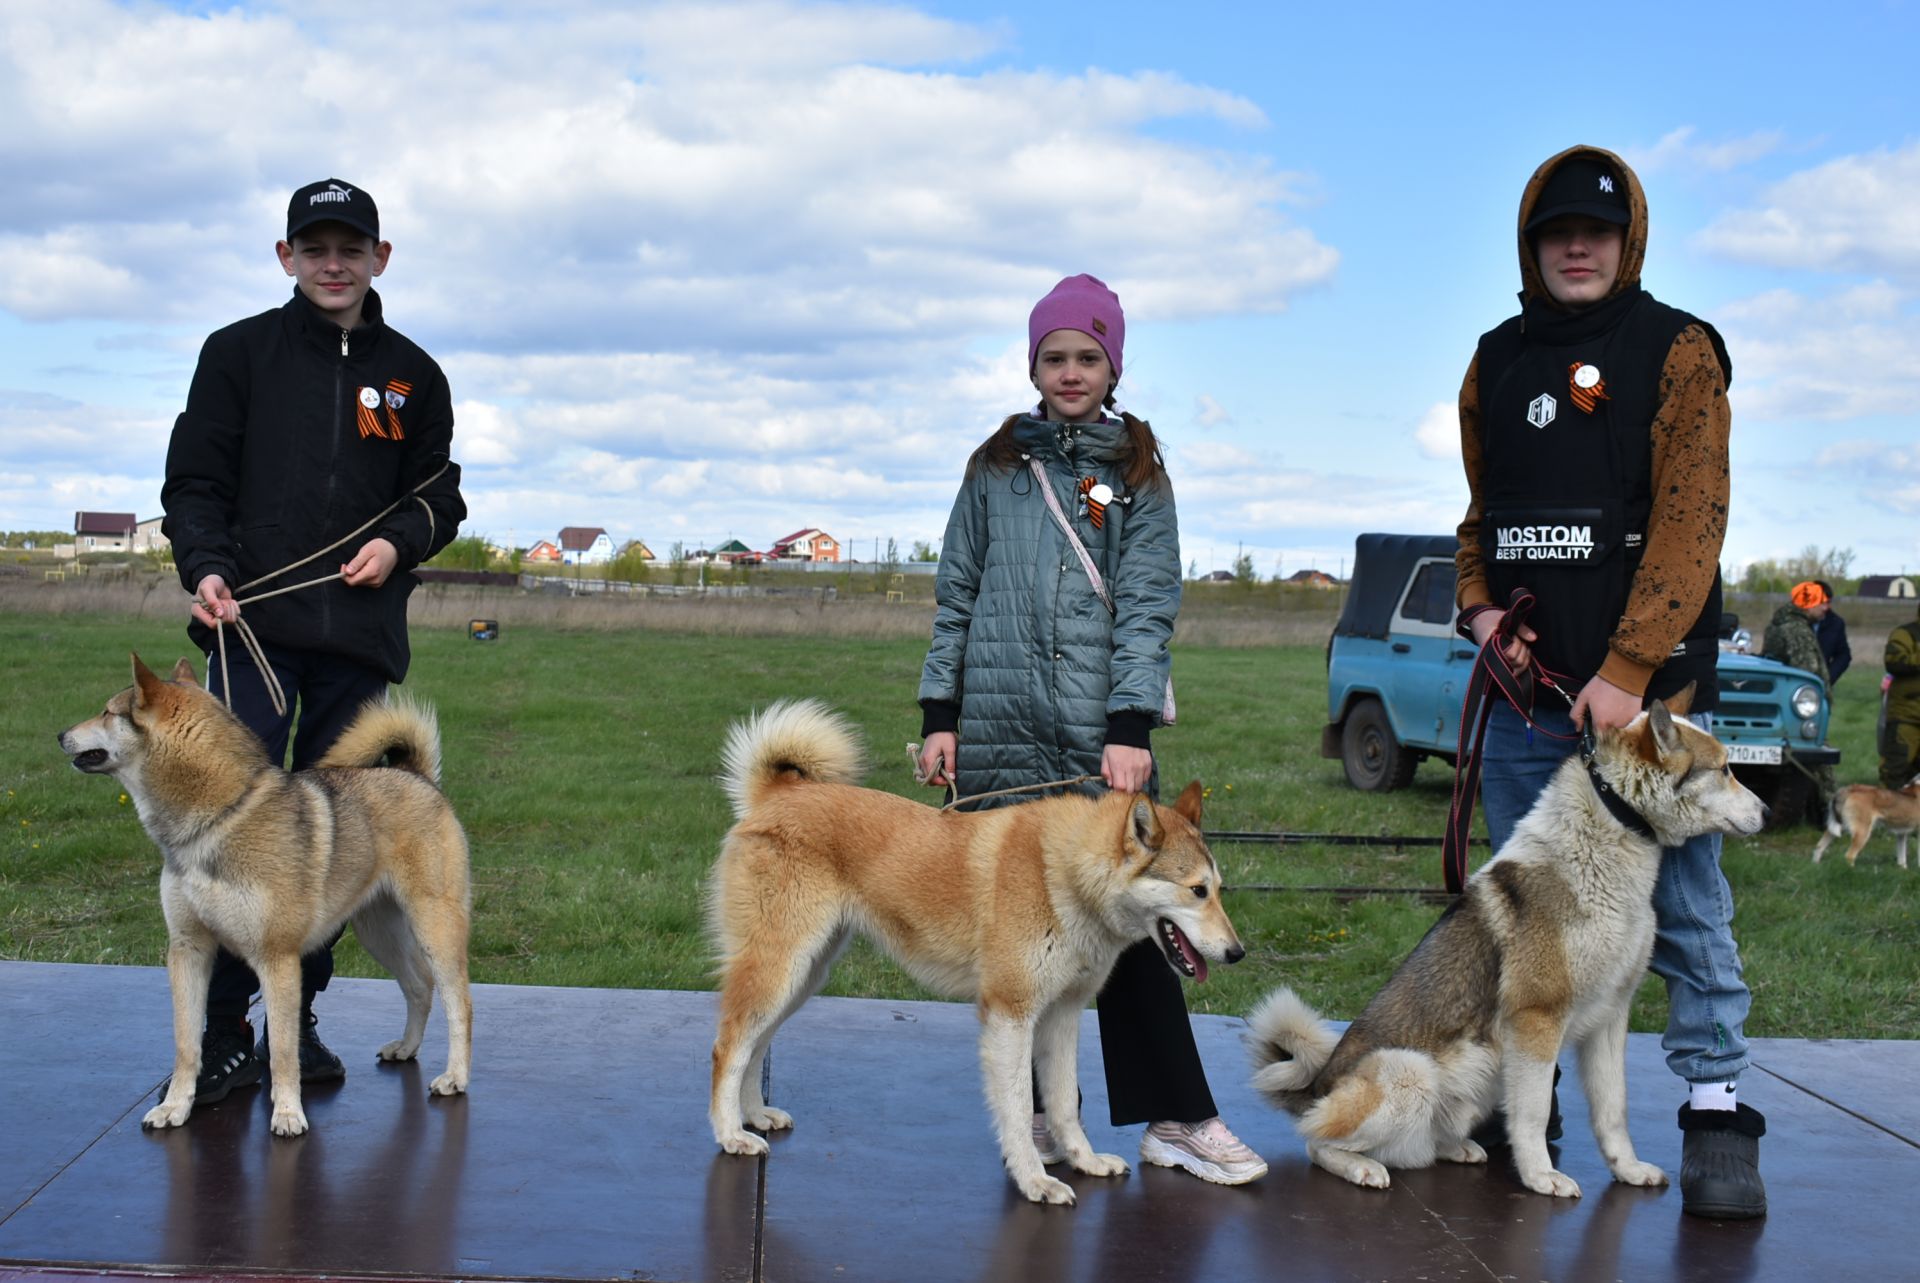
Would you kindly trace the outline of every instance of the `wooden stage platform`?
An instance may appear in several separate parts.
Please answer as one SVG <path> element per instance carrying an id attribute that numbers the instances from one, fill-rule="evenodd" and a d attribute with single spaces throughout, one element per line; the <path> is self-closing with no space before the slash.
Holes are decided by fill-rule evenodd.
<path id="1" fill-rule="evenodd" d="M 1273 1166 L 1259 1183 L 1228 1189 L 1137 1163 L 1139 1128 L 1109 1128 L 1096 1031 L 1088 1016 L 1080 1061 L 1094 1145 L 1136 1162 L 1126 1178 L 1075 1177 L 1077 1208 L 1030 1206 L 1004 1177 L 981 1100 L 972 1009 L 952 1004 L 816 999 L 785 1028 L 771 1053 L 771 1098 L 797 1117 L 764 1161 L 720 1155 L 705 1118 L 713 997 L 704 993 L 477 986 L 472 1094 L 430 1101 L 425 1085 L 445 1056 L 437 1008 L 419 1065 L 378 1066 L 372 1053 L 401 1026 L 399 991 L 388 981 L 338 980 L 320 1002 L 325 1038 L 349 1063 L 348 1079 L 306 1092 L 312 1132 L 292 1141 L 271 1136 L 264 1085 L 198 1112 L 184 1129 L 149 1135 L 139 1125 L 171 1060 L 166 980 L 161 969 L 0 963 L 0 1281 L 60 1276 L 337 1277 L 1019 1283 L 1023 1280 L 1793 1280 L 1920 1277 L 1911 1205 L 1920 1174 L 1920 1043 L 1761 1041 L 1741 1094 L 1770 1120 L 1762 1150 L 1772 1215 L 1761 1223 L 1719 1224 L 1682 1216 L 1678 1191 L 1613 1186 L 1594 1147 L 1574 1073 L 1562 1085 L 1566 1132 L 1557 1160 L 1586 1193 L 1567 1202 L 1526 1193 L 1504 1163 L 1395 1174 L 1391 1191 L 1363 1191 L 1309 1165 L 1289 1120 L 1251 1096 L 1237 1020 L 1196 1019 L 1215 1092 L 1230 1122 Z M 1652 1035 L 1630 1042 L 1633 1133 L 1641 1156 L 1678 1174 L 1680 1092 Z"/>

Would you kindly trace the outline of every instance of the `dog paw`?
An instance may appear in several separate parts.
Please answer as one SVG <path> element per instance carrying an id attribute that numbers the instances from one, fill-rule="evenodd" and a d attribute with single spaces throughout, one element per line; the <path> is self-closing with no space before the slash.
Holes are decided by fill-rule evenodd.
<path id="1" fill-rule="evenodd" d="M 1485 1164 L 1488 1160 L 1488 1155 L 1484 1148 L 1470 1138 L 1463 1138 L 1453 1150 L 1439 1154 L 1439 1158 L 1445 1161 L 1463 1164 Z"/>
<path id="2" fill-rule="evenodd" d="M 467 1076 L 463 1073 L 457 1074 L 450 1070 L 432 1080 L 429 1090 L 432 1096 L 448 1096 L 465 1093 L 467 1089 Z"/>
<path id="3" fill-rule="evenodd" d="M 376 1055 L 379 1060 L 389 1062 L 401 1062 L 413 1060 L 418 1052 L 419 1042 L 410 1043 L 404 1039 L 396 1039 L 380 1048 Z"/>
<path id="4" fill-rule="evenodd" d="M 1129 1171 L 1129 1164 L 1119 1155 L 1089 1152 L 1084 1158 L 1068 1154 L 1068 1162 L 1075 1171 L 1091 1176 L 1108 1177 L 1124 1175 Z"/>
<path id="5" fill-rule="evenodd" d="M 1612 1171 L 1616 1180 L 1627 1184 L 1648 1187 L 1666 1186 L 1669 1178 L 1661 1168 L 1653 1164 L 1638 1160 L 1617 1165 Z"/>
<path id="6" fill-rule="evenodd" d="M 1344 1174 L 1348 1180 L 1357 1185 L 1370 1188 L 1381 1189 L 1388 1189 L 1391 1183 L 1389 1173 L 1385 1166 L 1376 1161 L 1365 1158 L 1356 1158 Z"/>
<path id="7" fill-rule="evenodd" d="M 166 1100 L 149 1110 L 142 1120 L 142 1127 L 147 1128 L 158 1129 L 183 1125 L 191 1115 L 193 1100 L 189 1098 L 185 1101 L 177 1104 Z"/>
<path id="8" fill-rule="evenodd" d="M 1581 1190 L 1573 1179 L 1556 1170 L 1550 1169 L 1543 1173 L 1521 1176 L 1522 1183 L 1529 1189 L 1540 1194 L 1566 1198 L 1581 1198 Z"/>
<path id="9" fill-rule="evenodd" d="M 744 1116 L 746 1125 L 764 1131 L 775 1131 L 792 1129 L 793 1123 L 792 1116 L 785 1111 L 768 1105 L 763 1105 L 758 1108 L 747 1110 Z"/>
<path id="10" fill-rule="evenodd" d="M 764 1138 L 744 1131 L 720 1138 L 721 1148 L 727 1153 L 745 1156 L 762 1156 L 769 1153 L 770 1147 Z"/>
<path id="11" fill-rule="evenodd" d="M 308 1121 L 302 1109 L 298 1105 L 276 1106 L 273 1111 L 270 1125 L 272 1133 L 278 1136 L 289 1137 L 299 1136 L 309 1130 Z"/>
<path id="12" fill-rule="evenodd" d="M 1042 1174 L 1036 1177 L 1018 1182 L 1024 1196 L 1033 1202 L 1072 1206 L 1077 1198 L 1072 1188 L 1064 1182 L 1052 1177 Z"/>

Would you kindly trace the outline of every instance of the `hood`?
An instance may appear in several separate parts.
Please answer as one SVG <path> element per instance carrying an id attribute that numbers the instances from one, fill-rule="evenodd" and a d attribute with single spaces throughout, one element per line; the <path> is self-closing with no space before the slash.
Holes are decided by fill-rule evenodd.
<path id="1" fill-rule="evenodd" d="M 1524 189 L 1516 225 L 1523 301 L 1542 303 L 1557 308 L 1546 291 L 1524 229 L 1548 177 L 1563 161 L 1576 156 L 1585 156 L 1605 162 L 1621 175 L 1627 187 L 1630 221 L 1627 227 L 1619 271 L 1607 299 L 1638 287 L 1646 250 L 1648 215 L 1644 191 L 1636 174 L 1618 155 L 1600 148 L 1582 145 L 1569 148 L 1548 159 L 1537 168 Z"/>

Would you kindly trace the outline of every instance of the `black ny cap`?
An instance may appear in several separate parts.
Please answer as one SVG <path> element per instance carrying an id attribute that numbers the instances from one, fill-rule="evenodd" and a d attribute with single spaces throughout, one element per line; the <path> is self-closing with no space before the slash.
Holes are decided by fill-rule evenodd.
<path id="1" fill-rule="evenodd" d="M 1586 215 L 1624 226 L 1630 224 L 1631 216 L 1625 181 L 1609 164 L 1588 156 L 1574 156 L 1557 166 L 1544 184 L 1523 231 L 1530 233 L 1549 220 L 1566 215 Z"/>
<path id="2" fill-rule="evenodd" d="M 380 239 L 377 207 L 369 194 L 337 179 L 328 179 L 306 185 L 297 190 L 290 199 L 286 239 L 290 241 L 301 231 L 316 224 L 329 221 L 342 223 L 376 240 Z"/>

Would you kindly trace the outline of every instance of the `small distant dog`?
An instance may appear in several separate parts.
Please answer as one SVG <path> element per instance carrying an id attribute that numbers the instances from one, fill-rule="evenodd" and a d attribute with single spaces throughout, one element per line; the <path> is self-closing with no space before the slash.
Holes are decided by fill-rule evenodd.
<path id="1" fill-rule="evenodd" d="M 1287 988 L 1274 992 L 1249 1016 L 1255 1087 L 1296 1117 L 1314 1163 L 1358 1185 L 1386 1188 L 1389 1167 L 1422 1168 L 1437 1160 L 1479 1164 L 1487 1155 L 1468 1133 L 1503 1102 L 1515 1165 L 1525 1187 L 1543 1194 L 1577 1198 L 1579 1186 L 1551 1165 L 1544 1140 L 1557 1055 L 1565 1043 L 1577 1044 L 1596 1140 L 1616 1180 L 1641 1186 L 1667 1183 L 1661 1168 L 1637 1160 L 1627 1129 L 1624 1053 L 1630 1003 L 1651 956 L 1655 925 L 1651 902 L 1664 847 L 1713 831 L 1758 832 L 1766 812 L 1761 801 L 1733 777 L 1723 745 L 1657 704 L 1626 727 L 1600 735 L 1590 764 L 1577 755 L 1562 765 L 1502 850 L 1482 868 L 1337 1043 L 1320 1018 Z M 1684 709 L 1691 687 L 1674 702 Z"/>
<path id="2" fill-rule="evenodd" d="M 1813 863 L 1819 863 L 1831 843 L 1845 830 L 1852 839 L 1845 854 L 1846 862 L 1852 867 L 1877 823 L 1883 822 L 1895 836 L 1898 867 L 1908 868 L 1907 849 L 1908 836 L 1920 827 L 1920 776 L 1899 790 L 1890 790 L 1863 784 L 1846 786 L 1836 792 L 1830 805 L 1826 830 L 1813 851 Z"/>
<path id="3" fill-rule="evenodd" d="M 412 1060 L 421 1042 L 435 983 L 444 994 L 450 1046 L 447 1067 L 429 1086 L 433 1095 L 461 1094 L 468 1086 L 471 1041 L 467 957 L 470 907 L 468 846 L 463 830 L 438 786 L 440 745 L 432 712 L 403 700 L 368 704 L 316 767 L 291 775 L 270 762 L 258 737 L 199 685 L 184 658 L 164 682 L 133 656 L 134 685 L 112 697 L 102 714 L 59 733 L 59 743 L 79 770 L 117 777 L 164 856 L 159 889 L 170 936 L 167 959 L 177 1054 L 170 1089 L 142 1121 L 153 1128 L 184 1125 L 193 1109 L 209 980 L 217 943 L 248 963 L 261 980 L 269 1028 L 273 1133 L 292 1137 L 308 1130 L 299 1081 L 300 959 L 351 919 L 359 942 L 395 976 L 408 1002 L 404 1033 L 377 1053 L 385 1061 Z"/>
<path id="4" fill-rule="evenodd" d="M 1220 873 L 1199 831 L 1201 788 L 1191 784 L 1171 808 L 1132 794 L 1056 796 L 981 813 L 945 812 L 892 794 L 854 786 L 862 768 L 860 748 L 845 722 L 817 701 L 781 702 L 730 731 L 723 780 L 739 819 L 727 835 L 712 877 L 708 910 L 721 978 L 709 1113 L 716 1140 L 730 1154 L 765 1155 L 769 1144 L 745 1128 L 790 1128 L 792 1117 L 761 1099 L 761 1066 L 776 1029 L 819 989 L 854 931 L 872 938 L 923 985 L 979 1003 L 983 1078 L 1005 1166 L 1030 1201 L 1071 1204 L 1073 1188 L 1046 1174 L 1031 1134 L 1030 1066 L 1035 1066 L 1050 1128 L 1074 1170 L 1097 1177 L 1123 1174 L 1127 1162 L 1092 1150 L 1079 1119 L 1076 1060 L 1080 1015 L 1124 949 L 1140 939 L 1155 939 L 1175 972 L 1204 981 L 1209 959 L 1235 962 L 1245 953 L 1220 902 Z"/>

